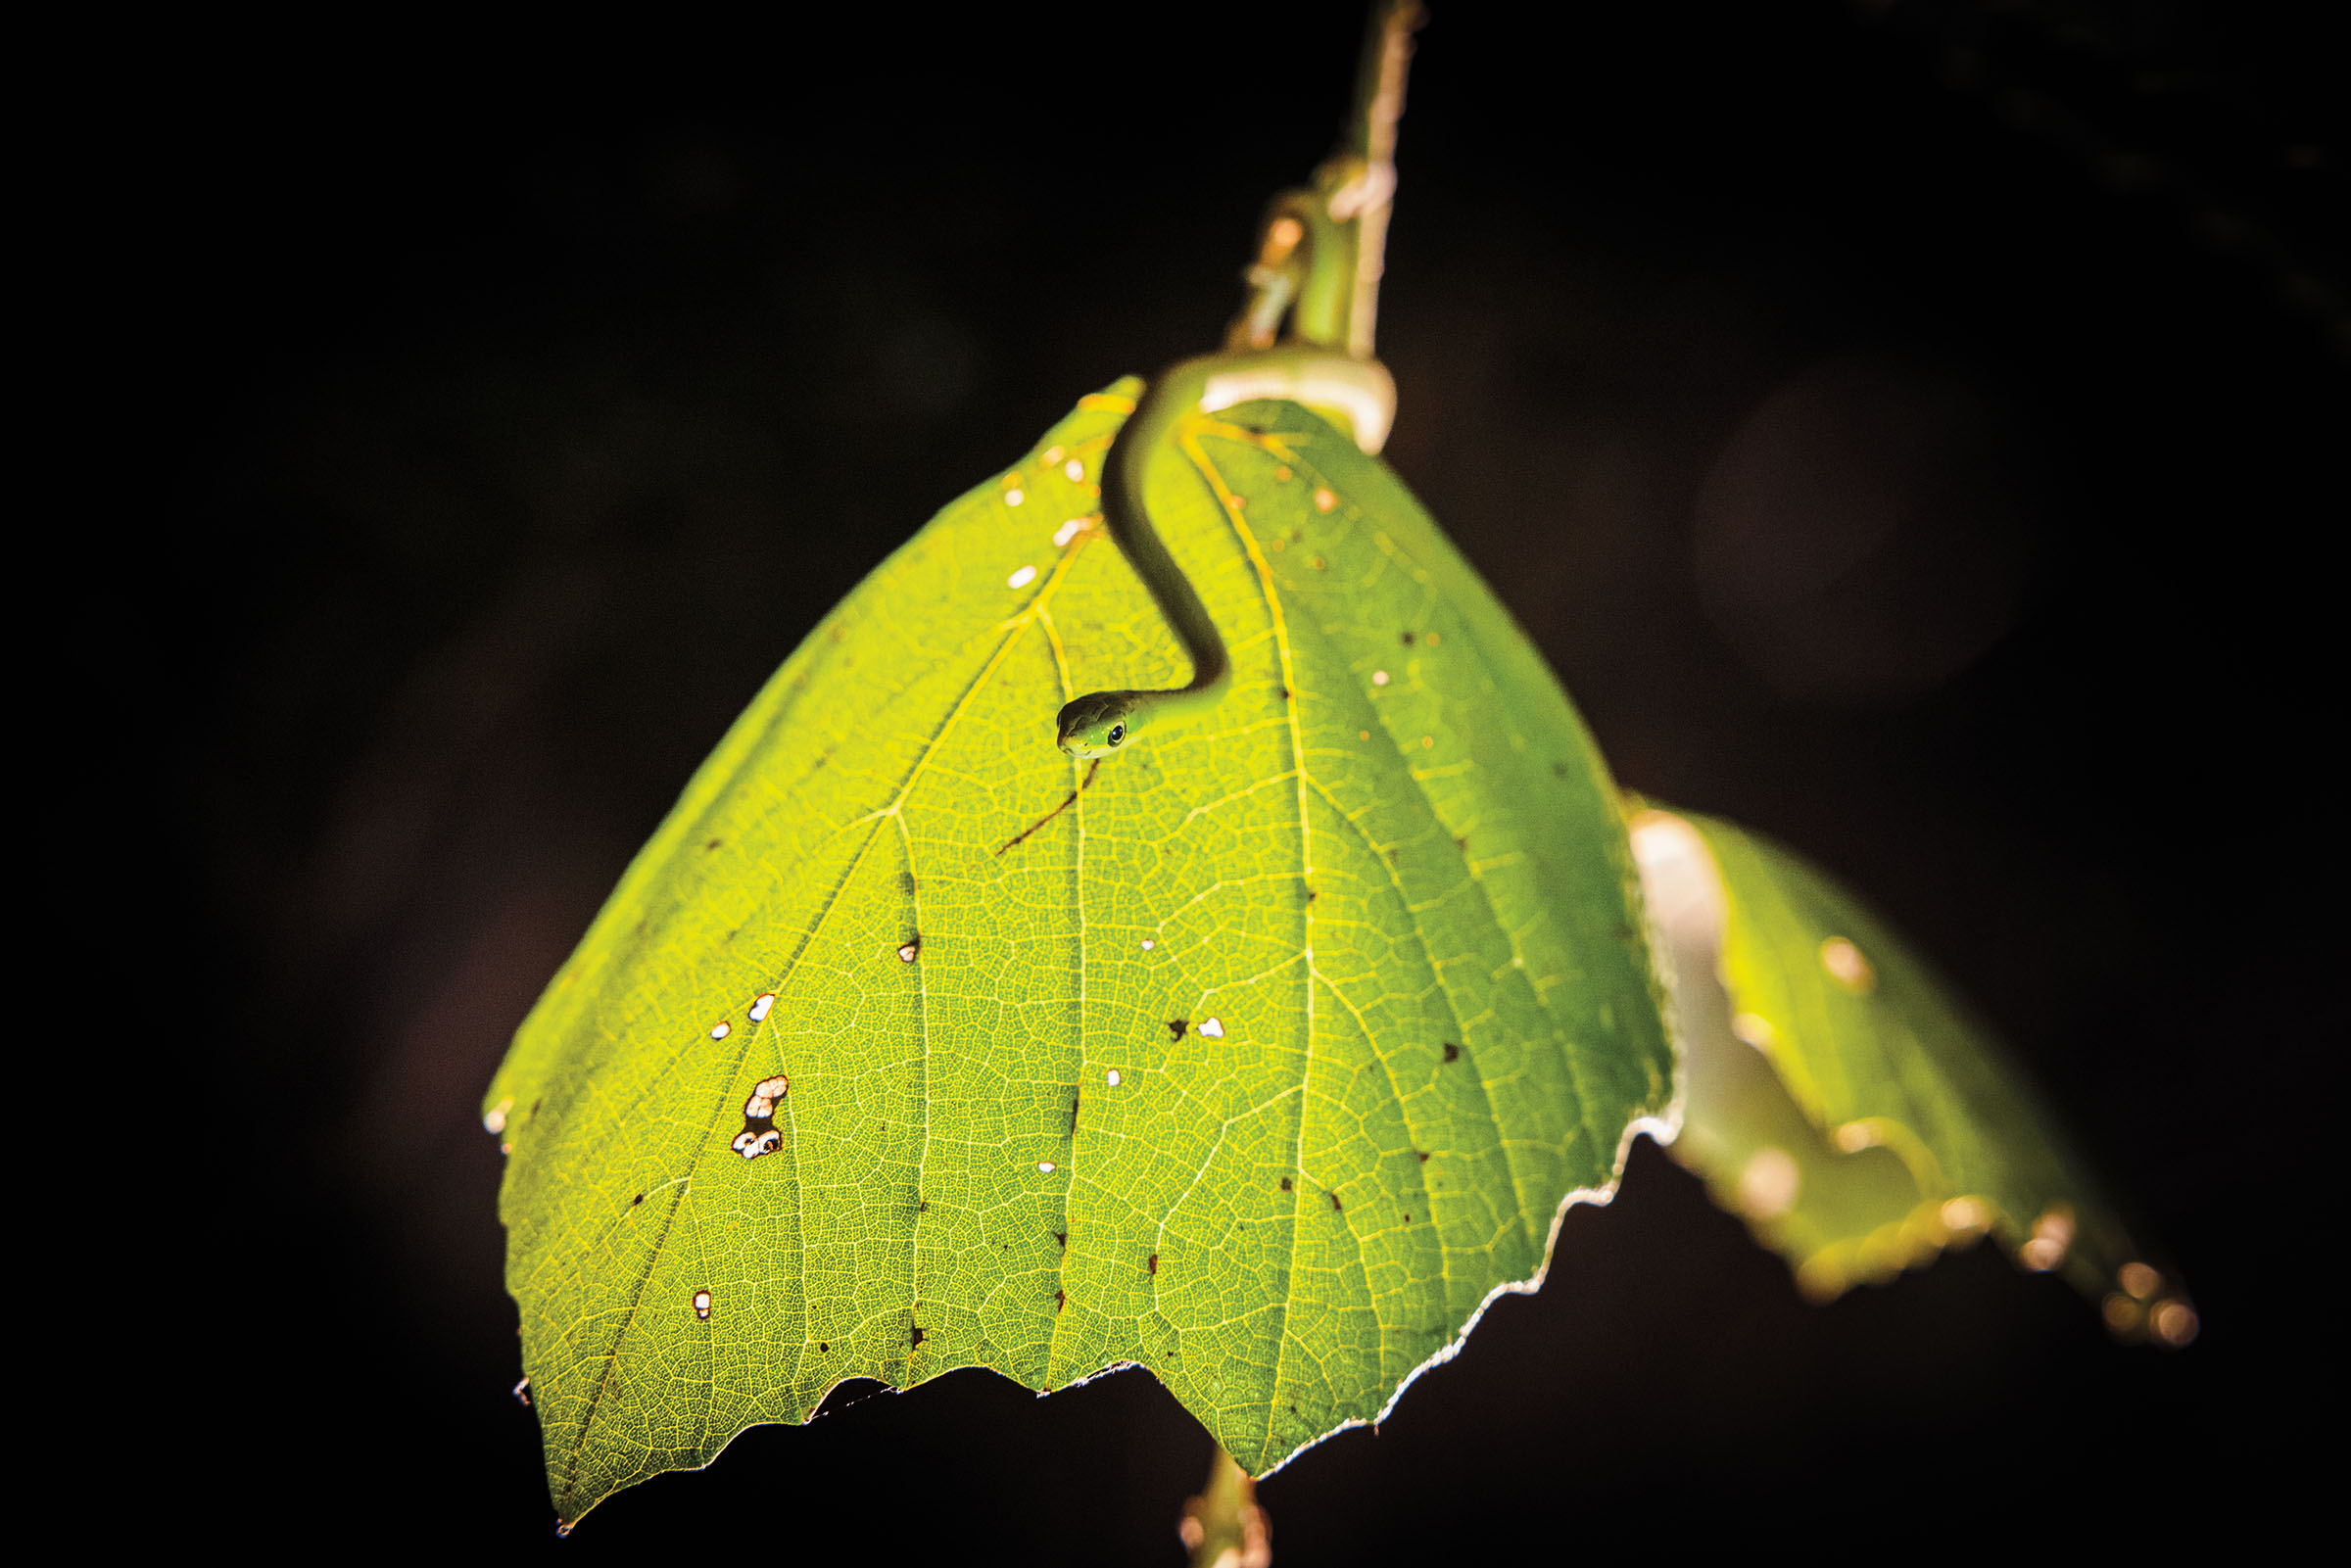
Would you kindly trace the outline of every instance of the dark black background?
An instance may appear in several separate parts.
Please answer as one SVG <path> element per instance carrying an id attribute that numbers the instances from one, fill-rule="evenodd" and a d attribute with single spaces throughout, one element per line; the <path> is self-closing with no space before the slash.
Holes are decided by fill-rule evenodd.
<path id="1" fill-rule="evenodd" d="M 1817 1310 L 1653 1148 L 1639 1151 L 1617 1205 L 1569 1216 L 1544 1292 L 1505 1302 L 1380 1431 L 1343 1434 L 1266 1484 L 1281 1563 L 1460 1561 L 1484 1545 L 1552 1553 L 1778 1541 L 1837 1553 L 2069 1541 L 2123 1554 L 2201 1522 L 2261 1534 L 2290 1513 L 2306 1449 L 2285 1422 L 2333 1331 L 2307 1276 L 2328 1246 L 2304 1116 L 2341 1033 L 2334 994 L 2333 543 L 2348 516 L 2341 174 L 2319 38 L 2295 7 L 1904 4 L 1593 7 L 1533 30 L 1507 7 L 1442 5 L 1415 64 L 1380 340 L 1403 390 L 1391 457 L 1554 662 L 1627 784 L 1770 830 L 1862 887 L 1983 1003 L 2188 1273 L 2206 1327 L 2184 1354 L 2109 1346 L 2090 1306 L 1983 1250 Z M 91 124 L 130 145 L 100 204 L 132 327 L 111 402 L 136 439 L 97 486 L 153 485 L 120 549 L 152 569 L 125 634 L 143 671 L 137 767 L 164 841 L 145 866 L 188 1121 L 168 1359 L 119 1410 L 124 1499 L 199 1538 L 554 1551 L 494 1216 L 499 1159 L 476 1103 L 513 1026 L 702 753 L 816 617 L 945 500 L 994 472 L 1086 390 L 1213 343 L 1262 201 L 1322 156 L 1345 100 L 1357 11 L 1341 3 L 1117 22 L 1051 7 L 933 24 L 883 8 L 738 33 L 700 24 L 495 40 L 459 29 L 179 38 Z M 968 1373 L 740 1439 L 712 1469 L 620 1494 L 561 1552 L 1176 1563 L 1173 1522 L 1211 1454 L 1201 1428 L 1141 1372 L 1039 1401 L 989 1374 Z M 1845 476 L 1906 520 L 1857 573 L 1807 598 L 1773 564 L 1836 558 L 1799 504 L 1720 511 L 1760 483 L 1722 466 L 1776 440 L 1831 493 Z"/>

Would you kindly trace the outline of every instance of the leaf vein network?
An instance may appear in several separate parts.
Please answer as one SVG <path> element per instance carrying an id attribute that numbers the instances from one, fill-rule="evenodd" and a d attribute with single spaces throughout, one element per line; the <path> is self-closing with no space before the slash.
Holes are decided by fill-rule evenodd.
<path id="1" fill-rule="evenodd" d="M 1194 430 L 1185 430 L 1179 445 L 1218 497 L 1221 511 L 1254 570 L 1271 628 L 1281 669 L 1281 687 L 1295 786 L 1295 810 L 1299 835 L 1300 877 L 1311 887 L 1314 868 L 1312 829 L 1307 805 L 1302 735 L 1298 719 L 1298 689 L 1290 635 L 1272 572 L 1232 493 Z M 1303 1182 L 1294 1193 L 1271 1380 L 1267 1402 L 1266 1441 L 1270 1447 L 1291 1339 L 1290 1325 L 1297 1290 L 1297 1256 L 1305 1193 Z M 1311 902 L 1301 907 L 1300 919 L 1305 930 L 1301 987 L 1307 1047 L 1299 1073 L 1302 1092 L 1312 1080 L 1317 1047 L 1312 966 L 1314 912 Z M 1304 1149 L 1310 1096 L 1300 1093 L 1291 1168 L 1304 1174 Z M 1357 1238 L 1359 1264 L 1362 1259 L 1361 1239 Z"/>
<path id="2" fill-rule="evenodd" d="M 1318 780 L 1312 785 L 1360 838 L 1370 861 L 1379 868 L 1409 919 L 1417 950 L 1461 1039 L 1459 1043 L 1467 1060 L 1497 1144 L 1510 1170 L 1516 1203 L 1514 1209 L 1519 1230 L 1531 1249 L 1535 1242 L 1527 1222 L 1523 1178 L 1511 1157 L 1511 1142 L 1495 1108 L 1491 1084 L 1478 1065 L 1478 1054 L 1470 1039 L 1471 1031 L 1432 948 L 1421 919 L 1422 911 L 1410 900 L 1396 873 L 1364 825 Z M 1411 1123 L 1399 1098 L 1399 1112 Z M 1435 814 L 1433 802 L 1426 802 L 1432 818 Z"/>
<path id="3" fill-rule="evenodd" d="M 1511 946 L 1514 970 L 1525 982 L 1538 1011 L 1551 1022 L 1551 1042 L 1577 1099 L 1577 1121 L 1596 1151 L 1611 1147 L 1613 1140 L 1597 1138 L 1591 1119 L 1592 1097 L 1575 1052 L 1569 1049 L 1559 1016 L 1551 1009 L 1547 988 L 1536 984 L 1526 967 L 1520 934 L 1502 922 L 1481 878 L 1473 876 L 1470 880 L 1494 927 Z M 1372 528 L 1369 532 L 1376 546 L 1419 583 L 1431 584 L 1434 574 L 1384 529 Z M 1389 740 L 1435 821 L 1443 822 L 1442 815 L 1426 787 L 1430 778 L 1414 769 L 1404 741 L 1382 718 L 1380 731 Z M 1319 469 L 1313 469 L 1319 480 L 1327 485 L 1332 481 Z M 1302 469 L 1315 466 L 1300 459 Z"/>

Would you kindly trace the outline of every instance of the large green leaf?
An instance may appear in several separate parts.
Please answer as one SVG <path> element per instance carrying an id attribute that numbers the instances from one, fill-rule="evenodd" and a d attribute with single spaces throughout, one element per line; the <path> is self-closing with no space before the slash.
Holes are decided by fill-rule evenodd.
<path id="1" fill-rule="evenodd" d="M 1150 474 L 1155 518 L 1232 646 L 1237 686 L 1212 721 L 1155 731 L 1132 754 L 1076 766 L 1053 746 L 1053 714 L 1077 690 L 1179 682 L 1180 656 L 1126 560 L 1098 525 L 1095 469 L 1138 388 L 1126 382 L 1080 406 L 1012 469 L 948 507 L 816 628 L 704 764 L 526 1022 L 485 1102 L 511 1150 L 501 1209 L 552 1496 L 566 1526 L 620 1486 L 709 1459 L 748 1424 L 802 1421 L 846 1377 L 905 1386 L 968 1365 L 1052 1390 L 1125 1362 L 1148 1367 L 1251 1471 L 1264 1472 L 1339 1426 L 1377 1417 L 1417 1371 L 1450 1353 L 1493 1295 L 1539 1280 L 1564 1204 L 1610 1191 L 1634 1125 L 1668 1113 L 1672 1067 L 1616 795 L 1585 732 L 1540 658 L 1392 474 L 1294 404 L 1262 403 L 1195 421 Z"/>
<path id="2" fill-rule="evenodd" d="M 1789 1259 L 1805 1294 L 1825 1301 L 1856 1283 L 1879 1282 L 1989 1232 L 2029 1269 L 2059 1271 L 2102 1304 L 2116 1334 L 2184 1344 L 2196 1317 L 2174 1282 L 2148 1263 L 2031 1083 L 1949 989 L 1850 893 L 1778 844 L 1715 819 L 1648 809 L 1634 818 L 1633 840 L 1669 960 L 1688 1078 L 1684 1129 L 1674 1151 L 1763 1242 Z"/>

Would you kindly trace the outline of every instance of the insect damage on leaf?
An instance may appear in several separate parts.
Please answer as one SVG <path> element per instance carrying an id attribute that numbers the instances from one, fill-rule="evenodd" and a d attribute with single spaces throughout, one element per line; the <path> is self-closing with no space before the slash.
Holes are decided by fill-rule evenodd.
<path id="1" fill-rule="evenodd" d="M 756 1085 L 743 1106 L 744 1127 L 730 1143 L 733 1151 L 747 1160 L 774 1153 L 781 1144 L 782 1134 L 772 1123 L 777 1107 L 789 1090 L 789 1075 L 778 1074 L 762 1080 Z"/>

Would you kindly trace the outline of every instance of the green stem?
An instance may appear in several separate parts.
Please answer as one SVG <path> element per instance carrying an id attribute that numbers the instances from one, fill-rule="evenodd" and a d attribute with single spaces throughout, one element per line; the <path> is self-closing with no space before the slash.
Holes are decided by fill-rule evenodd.
<path id="1" fill-rule="evenodd" d="M 1204 1493 L 1187 1500 L 1178 1533 L 1191 1553 L 1192 1568 L 1271 1568 L 1270 1526 L 1264 1510 L 1256 1504 L 1254 1483 L 1227 1451 L 1219 1447 Z"/>
<path id="2" fill-rule="evenodd" d="M 1359 233 L 1346 349 L 1354 357 L 1367 358 L 1373 355 L 1378 284 L 1384 269 L 1384 243 L 1395 186 L 1394 154 L 1414 33 L 1425 19 L 1419 0 L 1374 0 L 1347 130 L 1347 153 L 1360 160 L 1366 171 L 1365 199 L 1354 214 Z"/>

